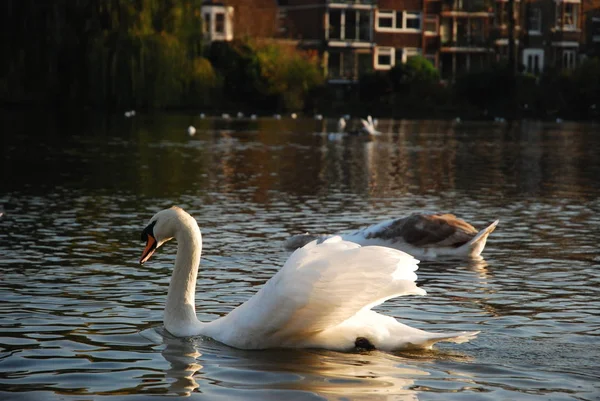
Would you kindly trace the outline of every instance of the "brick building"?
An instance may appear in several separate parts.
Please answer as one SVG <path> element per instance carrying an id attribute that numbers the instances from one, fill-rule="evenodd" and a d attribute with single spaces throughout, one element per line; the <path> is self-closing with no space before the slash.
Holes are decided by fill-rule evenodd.
<path id="1" fill-rule="evenodd" d="M 323 67 L 331 84 L 354 82 L 364 73 L 373 70 L 387 70 L 415 55 L 421 55 L 431 61 L 445 79 L 451 79 L 464 72 L 488 66 L 493 62 L 508 58 L 510 41 L 514 44 L 515 58 L 521 69 L 537 74 L 548 68 L 574 68 L 582 55 L 600 55 L 600 0 L 511 0 L 449 0 L 223 0 L 218 2 L 208 0 L 203 7 L 208 32 L 215 40 L 230 40 L 234 37 L 272 37 L 292 39 L 302 48 L 316 50 L 321 57 Z M 511 7 L 514 20 L 509 20 Z"/>

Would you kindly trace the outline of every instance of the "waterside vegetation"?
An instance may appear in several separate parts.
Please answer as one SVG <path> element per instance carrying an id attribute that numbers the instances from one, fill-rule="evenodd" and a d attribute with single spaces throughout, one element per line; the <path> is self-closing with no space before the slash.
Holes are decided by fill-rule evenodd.
<path id="1" fill-rule="evenodd" d="M 466 119 L 502 117 L 507 118 L 544 118 L 597 119 L 600 115 L 600 59 L 584 59 L 575 69 L 546 71 L 537 76 L 512 70 L 500 62 L 486 69 L 464 73 L 451 82 L 442 82 L 437 70 L 423 57 L 414 57 L 388 71 L 371 71 L 360 77 L 358 83 L 328 85 L 318 54 L 299 50 L 288 42 L 241 37 L 232 42 L 204 42 L 200 9 L 203 0 L 58 0 L 51 2 L 35 0 L 9 0 L 0 4 L 0 16 L 8 33 L 0 41 L 5 62 L 0 65 L 0 103 L 5 106 L 31 107 L 36 106 L 82 107 L 104 110 L 168 110 L 239 111 L 264 113 L 290 111 L 329 114 L 352 113 L 396 117 L 461 117 Z"/>

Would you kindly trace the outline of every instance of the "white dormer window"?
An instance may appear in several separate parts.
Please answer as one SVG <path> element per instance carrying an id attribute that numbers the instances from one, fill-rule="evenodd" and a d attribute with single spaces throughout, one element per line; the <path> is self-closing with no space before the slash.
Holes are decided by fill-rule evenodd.
<path id="1" fill-rule="evenodd" d="M 233 14 L 234 12 L 233 7 L 229 7 L 222 5 L 208 4 L 202 6 L 201 11 L 204 24 L 203 32 L 204 30 L 205 38 L 209 41 L 229 41 L 233 40 Z"/>

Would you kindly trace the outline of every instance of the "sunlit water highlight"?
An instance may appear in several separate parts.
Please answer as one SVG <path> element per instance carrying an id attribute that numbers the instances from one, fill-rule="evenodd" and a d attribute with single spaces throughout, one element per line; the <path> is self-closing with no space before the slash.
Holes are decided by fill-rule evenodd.
<path id="1" fill-rule="evenodd" d="M 418 121 L 380 121 L 381 136 L 370 139 L 328 135 L 336 121 L 291 120 L 219 121 L 183 116 L 138 117 L 128 120 L 112 119 L 74 123 L 44 119 L 45 134 L 33 138 L 29 122 L 32 116 L 3 117 L 2 178 L 0 233 L 0 400 L 146 399 L 147 395 L 165 396 L 182 395 L 211 400 L 317 399 L 386 400 L 596 400 L 600 398 L 600 257 L 598 251 L 600 216 L 600 142 L 598 125 L 524 123 L 515 125 Z M 481 228 L 497 218 L 501 221 L 479 261 L 421 262 L 418 283 L 429 295 L 389 300 L 378 309 L 410 325 L 429 330 L 482 330 L 478 338 L 466 344 L 442 344 L 428 352 L 370 352 L 340 353 L 318 350 L 240 351 L 204 338 L 185 340 L 170 337 L 161 327 L 162 311 L 175 251 L 173 246 L 161 250 L 148 265 L 139 266 L 141 228 L 156 211 L 175 203 L 196 217 L 203 231 L 204 249 L 197 294 L 197 310 L 202 321 L 225 314 L 251 296 L 283 263 L 289 254 L 281 247 L 287 236 L 303 232 L 328 233 L 350 230 L 388 218 L 423 210 L 452 212 Z M 186 134 L 190 123 L 198 129 L 193 138 Z M 69 140 L 60 136 L 65 129 L 73 134 Z"/>

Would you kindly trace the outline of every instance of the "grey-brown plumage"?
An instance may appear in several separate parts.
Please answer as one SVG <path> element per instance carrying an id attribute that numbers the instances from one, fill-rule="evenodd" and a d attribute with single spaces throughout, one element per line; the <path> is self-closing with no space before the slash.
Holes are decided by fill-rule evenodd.
<path id="1" fill-rule="evenodd" d="M 485 246 L 488 235 L 493 231 L 498 223 L 498 219 L 480 232 L 470 224 L 452 214 L 432 213 L 414 213 L 409 216 L 385 221 L 347 234 L 339 234 L 345 240 L 354 242 L 363 245 L 375 245 L 386 246 L 404 251 L 417 258 L 424 259 L 433 259 L 441 257 L 478 257 Z M 286 249 L 296 249 L 315 239 L 321 240 L 331 236 L 317 236 L 309 234 L 291 236 L 286 242 Z"/>
<path id="2" fill-rule="evenodd" d="M 418 214 L 414 213 L 407 217 L 394 220 L 391 224 L 380 231 L 371 232 L 364 237 L 368 239 L 373 238 L 378 238 L 386 240 L 396 240 L 401 238 L 408 244 L 418 247 L 440 246 L 449 247 L 459 247 L 470 241 L 479 232 L 472 225 L 459 218 L 452 214 Z"/>

